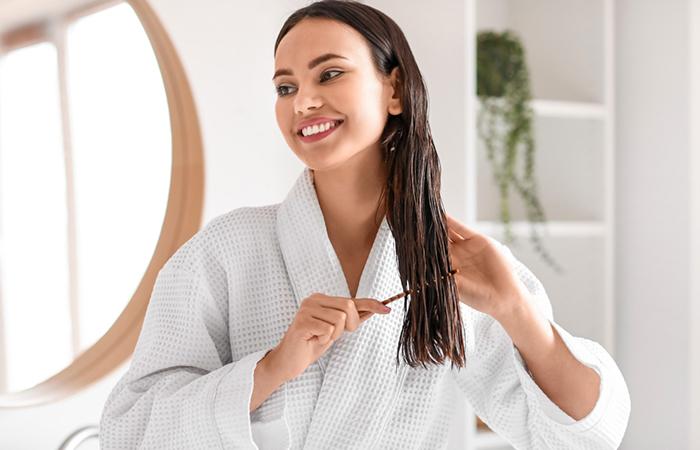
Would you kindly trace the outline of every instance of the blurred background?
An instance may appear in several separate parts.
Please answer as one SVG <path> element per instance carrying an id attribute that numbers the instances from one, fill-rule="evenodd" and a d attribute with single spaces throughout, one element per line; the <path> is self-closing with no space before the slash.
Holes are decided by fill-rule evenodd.
<path id="1" fill-rule="evenodd" d="M 74 434 L 81 448 L 98 448 L 94 435 L 107 395 L 127 368 L 156 272 L 173 251 L 210 219 L 237 207 L 281 202 L 304 166 L 287 147 L 274 117 L 273 45 L 286 16 L 310 2 L 279 0 L 265 2 L 157 0 L 109 1 L 63 0 L 0 0 L 0 449 L 57 448 Z M 507 244 L 543 283 L 552 302 L 555 320 L 573 334 L 600 342 L 616 360 L 631 392 L 632 410 L 622 449 L 700 449 L 700 0 L 379 0 L 363 2 L 382 10 L 399 24 L 409 41 L 429 91 L 431 129 L 442 164 L 442 197 L 448 213 Z M 464 429 L 453 430 L 450 449 L 508 449 L 508 445 L 463 405 Z"/>

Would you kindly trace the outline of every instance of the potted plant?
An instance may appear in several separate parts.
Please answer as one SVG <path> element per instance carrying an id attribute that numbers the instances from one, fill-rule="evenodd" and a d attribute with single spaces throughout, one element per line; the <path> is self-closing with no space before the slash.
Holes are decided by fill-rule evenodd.
<path id="1" fill-rule="evenodd" d="M 528 68 L 525 59 L 525 52 L 518 36 L 512 31 L 497 32 L 485 30 L 477 34 L 477 94 L 480 104 L 477 120 L 478 133 L 485 146 L 494 177 L 500 193 L 500 218 L 504 225 L 505 242 L 510 245 L 515 239 L 510 226 L 510 215 L 509 194 L 512 188 L 518 193 L 524 202 L 527 218 L 531 225 L 530 239 L 535 249 L 551 267 L 561 273 L 561 268 L 545 250 L 535 227 L 536 223 L 542 224 L 546 221 L 544 212 L 537 195 L 537 184 L 534 175 L 534 158 L 535 148 L 532 126 L 533 111 L 530 105 L 531 97 Z M 524 170 L 522 176 L 515 171 L 520 151 L 524 152 Z"/>

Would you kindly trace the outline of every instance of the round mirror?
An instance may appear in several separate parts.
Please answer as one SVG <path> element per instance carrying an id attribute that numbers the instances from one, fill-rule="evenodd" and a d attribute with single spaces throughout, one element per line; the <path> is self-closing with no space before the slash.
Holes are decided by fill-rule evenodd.
<path id="1" fill-rule="evenodd" d="M 201 226 L 203 198 L 203 170 L 201 137 L 191 92 L 173 46 L 146 0 L 96 2 L 76 1 L 65 3 L 43 0 L 26 4 L 9 2 L 0 19 L 0 407 L 19 407 L 55 401 L 87 386 L 123 363 L 133 353 L 155 278 L 163 264 Z"/>

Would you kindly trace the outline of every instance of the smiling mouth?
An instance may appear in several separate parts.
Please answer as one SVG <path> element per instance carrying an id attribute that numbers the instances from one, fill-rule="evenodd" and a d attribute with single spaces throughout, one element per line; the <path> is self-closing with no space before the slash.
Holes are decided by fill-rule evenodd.
<path id="1" fill-rule="evenodd" d="M 344 122 L 341 118 L 341 120 L 338 120 L 334 121 L 334 128 L 343 123 Z M 301 137 L 311 137 L 315 135 L 304 136 L 302 133 L 303 128 L 296 133 L 296 134 Z M 316 134 L 322 134 L 323 132 L 319 133 Z"/>

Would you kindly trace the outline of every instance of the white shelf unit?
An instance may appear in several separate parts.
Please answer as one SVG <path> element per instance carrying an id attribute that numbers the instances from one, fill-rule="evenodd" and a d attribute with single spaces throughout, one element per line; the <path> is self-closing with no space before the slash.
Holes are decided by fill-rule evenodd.
<path id="1" fill-rule="evenodd" d="M 535 170 L 539 196 L 548 222 L 537 227 L 546 249 L 566 272 L 559 274 L 549 267 L 534 250 L 529 240 L 530 225 L 526 220 L 524 204 L 514 191 L 510 197 L 512 229 L 517 241 L 509 245 L 516 257 L 529 267 L 545 286 L 553 307 L 555 320 L 573 334 L 597 341 L 614 356 L 614 222 L 614 115 L 613 40 L 614 12 L 612 0 L 465 0 L 465 19 L 467 46 L 467 69 L 476 72 L 476 34 L 482 30 L 513 30 L 522 40 L 529 69 L 535 117 L 533 123 L 536 151 Z M 500 199 L 484 149 L 477 136 L 476 117 L 479 106 L 476 96 L 476 75 L 468 72 L 467 91 L 466 164 L 467 222 L 479 230 L 504 242 L 498 215 Z M 512 448 L 507 442 L 489 430 L 477 429 L 475 420 L 468 420 L 473 424 L 468 433 L 466 450 Z M 474 414 L 468 405 L 467 414 Z"/>

